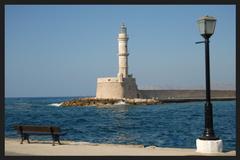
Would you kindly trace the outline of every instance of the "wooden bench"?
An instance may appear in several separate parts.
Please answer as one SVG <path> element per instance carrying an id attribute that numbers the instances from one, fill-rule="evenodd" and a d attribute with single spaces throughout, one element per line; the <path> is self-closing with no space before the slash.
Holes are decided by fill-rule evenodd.
<path id="1" fill-rule="evenodd" d="M 32 135 L 50 135 L 52 136 L 53 144 L 52 142 L 53 147 L 55 145 L 55 141 L 59 141 L 57 142 L 61 145 L 59 137 L 66 134 L 66 133 L 61 132 L 60 128 L 59 127 L 49 126 L 41 126 L 25 125 L 15 125 L 14 127 L 21 136 L 21 142 L 19 143 L 23 144 L 23 141 L 26 140 L 30 143 L 29 136 Z"/>

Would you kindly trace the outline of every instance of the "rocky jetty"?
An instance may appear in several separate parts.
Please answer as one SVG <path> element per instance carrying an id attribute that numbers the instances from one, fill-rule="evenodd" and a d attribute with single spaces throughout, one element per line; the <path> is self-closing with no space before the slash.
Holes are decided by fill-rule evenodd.
<path id="1" fill-rule="evenodd" d="M 148 105 L 161 103 L 161 101 L 157 99 L 137 99 L 139 98 L 131 99 L 102 99 L 91 97 L 87 98 L 83 98 L 67 101 L 64 102 L 60 105 L 64 107 L 73 106 L 98 106 L 115 105 Z"/>
<path id="2" fill-rule="evenodd" d="M 92 97 L 88 97 L 90 98 L 81 98 L 63 102 L 60 106 L 64 107 L 77 106 L 98 106 L 117 105 L 151 105 L 155 104 L 172 103 L 181 103 L 188 102 L 201 101 L 205 101 L 205 98 L 190 98 L 172 99 L 142 99 L 138 98 L 130 99 L 125 98 L 121 99 L 103 99 Z M 221 101 L 236 100 L 236 98 L 234 97 L 221 97 L 219 98 L 212 98 L 212 101 Z"/>

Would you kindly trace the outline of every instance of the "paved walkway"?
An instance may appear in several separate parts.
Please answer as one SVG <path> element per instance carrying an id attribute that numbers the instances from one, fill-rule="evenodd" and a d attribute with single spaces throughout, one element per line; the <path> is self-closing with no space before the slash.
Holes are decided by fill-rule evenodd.
<path id="1" fill-rule="evenodd" d="M 237 152 L 233 151 L 211 154 L 205 154 L 197 153 L 194 149 L 172 148 L 161 148 L 153 146 L 147 147 L 140 145 L 127 145 L 105 144 L 96 144 L 84 142 L 76 142 L 64 141 L 62 145 L 55 144 L 57 146 L 52 146 L 50 141 L 41 142 L 37 141 L 33 141 L 30 145 L 25 142 L 23 144 L 19 144 L 20 140 L 11 139 L 7 139 L 5 142 L 5 156 L 18 156 L 16 155 L 23 156 L 21 155 L 28 156 L 32 155 L 43 156 L 100 156 L 122 156 L 126 155 L 133 156 L 235 156 Z"/>

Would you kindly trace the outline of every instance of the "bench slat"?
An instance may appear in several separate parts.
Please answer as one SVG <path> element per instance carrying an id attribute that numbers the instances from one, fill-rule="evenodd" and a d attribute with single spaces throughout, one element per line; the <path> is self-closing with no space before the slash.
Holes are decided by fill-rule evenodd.
<path id="1" fill-rule="evenodd" d="M 36 135 L 51 135 L 51 134 L 49 131 L 48 133 L 44 132 L 23 132 L 23 134 Z M 63 133 L 62 131 L 61 133 L 57 132 L 59 133 L 53 133 L 53 135 L 57 135 L 62 136 L 66 134 L 65 132 Z"/>

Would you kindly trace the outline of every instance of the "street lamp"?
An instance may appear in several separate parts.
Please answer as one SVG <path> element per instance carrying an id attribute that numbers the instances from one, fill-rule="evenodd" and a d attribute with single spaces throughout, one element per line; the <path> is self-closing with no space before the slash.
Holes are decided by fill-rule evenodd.
<path id="1" fill-rule="evenodd" d="M 206 92 L 205 114 L 205 128 L 202 136 L 197 139 L 197 151 L 202 152 L 208 153 L 217 152 L 221 152 L 222 150 L 222 142 L 219 138 L 215 136 L 213 126 L 213 117 L 211 100 L 210 83 L 210 77 L 209 48 L 209 38 L 213 35 L 215 28 L 216 23 L 216 19 L 214 17 L 210 16 L 205 16 L 200 18 L 197 22 L 201 36 L 206 40 L 201 43 L 205 43 L 205 64 Z M 210 149 L 205 149 L 208 148 Z"/>
<path id="2" fill-rule="evenodd" d="M 202 17 L 197 21 L 200 32 L 200 33 L 205 39 L 205 61 L 206 87 L 206 94 L 205 113 L 205 129 L 202 137 L 200 137 L 200 139 L 205 140 L 216 140 L 220 138 L 215 137 L 213 127 L 212 108 L 211 100 L 210 85 L 210 74 L 209 55 L 209 39 L 212 35 L 214 32 L 216 23 L 216 19 L 213 17 L 207 16 L 203 16 L 205 17 Z"/>

